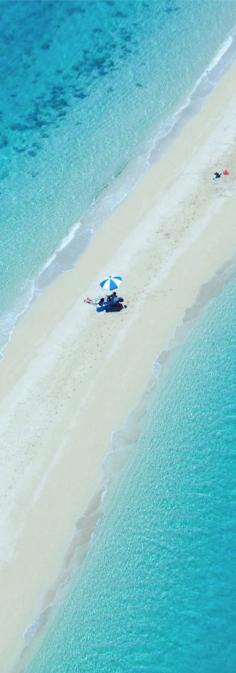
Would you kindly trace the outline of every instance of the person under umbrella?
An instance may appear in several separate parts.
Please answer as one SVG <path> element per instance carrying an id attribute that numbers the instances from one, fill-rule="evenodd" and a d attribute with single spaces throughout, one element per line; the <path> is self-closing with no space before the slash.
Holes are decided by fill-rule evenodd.
<path id="1" fill-rule="evenodd" d="M 103 278 L 100 282 L 100 287 L 107 292 L 111 293 L 106 298 L 94 299 L 94 300 L 88 297 L 84 300 L 87 303 L 95 305 L 98 312 L 104 311 L 109 312 L 115 311 L 119 311 L 127 305 L 123 306 L 123 298 L 117 295 L 116 291 L 122 282 L 122 277 L 119 275 L 110 275 Z"/>

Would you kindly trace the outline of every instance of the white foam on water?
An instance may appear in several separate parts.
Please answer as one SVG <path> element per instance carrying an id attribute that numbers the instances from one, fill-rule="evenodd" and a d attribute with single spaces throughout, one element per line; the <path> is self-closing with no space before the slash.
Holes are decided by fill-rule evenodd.
<path id="1" fill-rule="evenodd" d="M 215 68 L 225 55 L 228 51 L 233 43 L 233 42 L 235 35 L 235 27 L 232 32 L 233 33 L 229 35 L 215 55 L 209 65 L 206 71 L 209 72 Z"/>
<path id="2" fill-rule="evenodd" d="M 76 234 L 81 227 L 81 223 L 80 221 L 76 223 L 75 223 L 69 232 L 62 240 L 58 247 L 52 255 L 48 258 L 43 266 L 40 271 L 38 275 L 39 278 L 43 275 L 46 270 L 51 266 L 58 256 L 73 240 Z"/>

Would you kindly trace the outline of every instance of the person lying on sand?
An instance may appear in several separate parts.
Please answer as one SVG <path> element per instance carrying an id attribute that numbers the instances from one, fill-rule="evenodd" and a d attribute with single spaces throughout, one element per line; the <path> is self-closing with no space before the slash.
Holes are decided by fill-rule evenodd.
<path id="1" fill-rule="evenodd" d="M 105 298 L 95 298 L 93 299 L 89 297 L 87 297 L 87 298 L 83 300 L 85 304 L 86 303 L 94 305 L 101 305 L 105 302 Z"/>
<path id="2" fill-rule="evenodd" d="M 100 305 L 100 306 L 104 304 L 104 302 L 109 303 L 116 303 L 118 300 L 123 299 L 118 297 L 117 293 L 114 291 L 113 293 L 109 295 L 105 298 L 104 297 L 100 298 L 97 298 L 93 299 L 89 297 L 88 297 L 83 301 L 86 303 L 94 305 Z"/>
<path id="3" fill-rule="evenodd" d="M 118 296 L 116 292 L 114 292 L 106 298 L 97 298 L 93 299 L 88 297 L 83 301 L 91 305 L 95 305 L 97 311 L 103 310 L 106 312 L 120 312 L 123 308 L 127 308 L 127 305 L 123 303 L 124 301 L 123 297 Z"/>

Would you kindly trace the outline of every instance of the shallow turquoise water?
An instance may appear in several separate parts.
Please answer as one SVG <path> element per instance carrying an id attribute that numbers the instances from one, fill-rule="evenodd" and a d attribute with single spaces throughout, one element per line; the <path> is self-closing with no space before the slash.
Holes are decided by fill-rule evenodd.
<path id="1" fill-rule="evenodd" d="M 236 563 L 236 338 L 236 279 L 233 279 L 203 310 L 179 351 L 171 357 L 150 397 L 142 423 L 142 430 L 119 484 L 107 503 L 83 569 L 77 573 L 41 646 L 25 673 L 125 673 L 131 672 L 156 673 L 233 673 L 236 669 L 236 626 L 235 617 L 236 595 L 235 571 Z"/>
<path id="2" fill-rule="evenodd" d="M 39 271 L 67 234 L 105 187 L 140 150 L 142 142 L 155 132 L 161 135 L 166 122 L 185 101 L 193 86 L 236 23 L 236 0 L 135 0 L 91 0 L 87 2 L 80 0 L 39 0 L 35 3 L 24 0 L 0 0 L 1 21 L 0 30 L 0 71 L 4 89 L 0 107 L 1 125 L 0 134 L 0 342 L 13 323 L 15 310 L 21 310 L 28 295 L 33 292 L 33 282 Z M 11 309 L 6 325 L 1 319 Z"/>

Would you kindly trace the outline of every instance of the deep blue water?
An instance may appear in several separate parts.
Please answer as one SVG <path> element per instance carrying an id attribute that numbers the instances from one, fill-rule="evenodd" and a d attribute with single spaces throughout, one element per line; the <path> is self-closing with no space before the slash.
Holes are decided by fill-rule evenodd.
<path id="1" fill-rule="evenodd" d="M 236 669 L 236 585 L 235 578 L 236 556 L 236 284 L 235 277 L 202 311 L 178 352 L 170 358 L 150 396 L 142 422 L 142 430 L 116 488 L 107 503 L 83 568 L 76 574 L 40 648 L 25 673 L 179 673 L 234 673 Z"/>
<path id="2" fill-rule="evenodd" d="M 0 343 L 14 321 L 14 313 L 21 310 L 34 289 L 34 281 L 39 271 L 64 238 L 102 191 L 130 160 L 139 154 L 142 143 L 155 132 L 161 135 L 165 124 L 185 101 L 187 96 L 236 23 L 236 0 L 122 0 L 0 0 L 0 73 L 2 85 L 0 112 Z M 8 321 L 2 320 L 8 311 Z"/>

